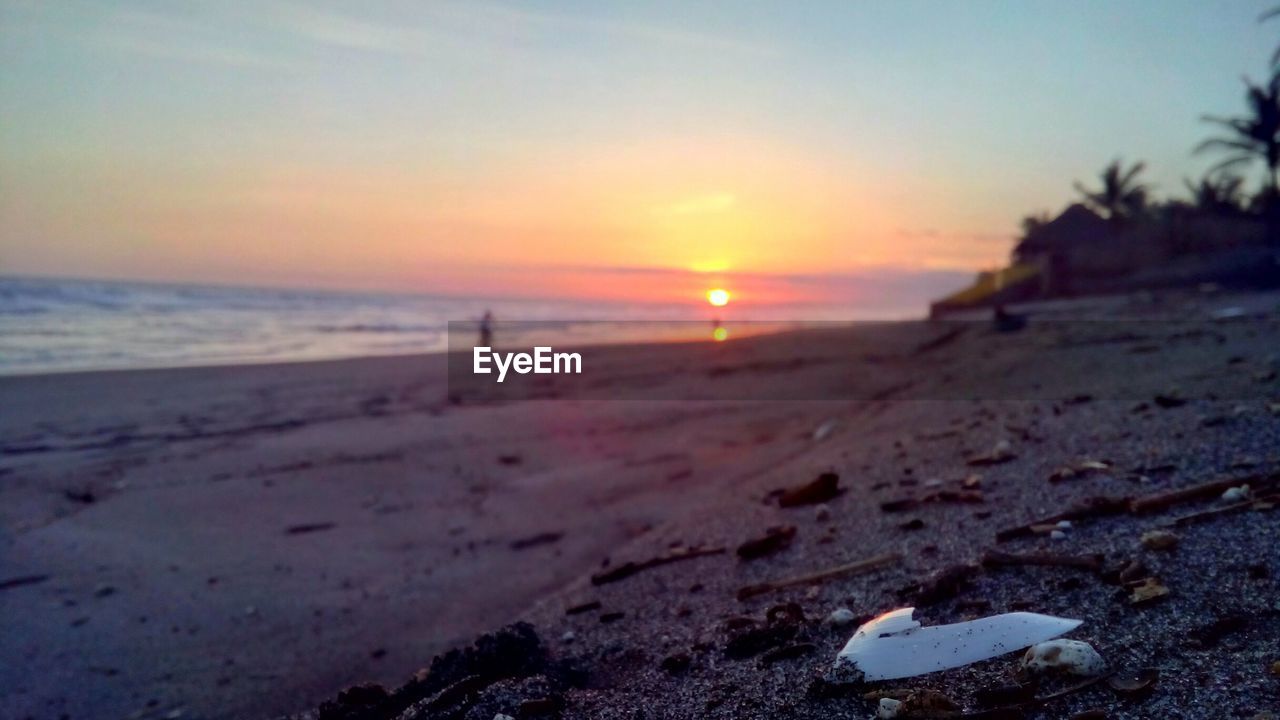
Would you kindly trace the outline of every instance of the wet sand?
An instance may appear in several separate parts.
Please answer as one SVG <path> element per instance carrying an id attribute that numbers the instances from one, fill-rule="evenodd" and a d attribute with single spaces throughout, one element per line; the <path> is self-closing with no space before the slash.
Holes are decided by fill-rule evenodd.
<path id="1" fill-rule="evenodd" d="M 1275 296 L 1169 300 L 1155 310 L 1197 326 L 1032 325 L 1020 333 L 996 334 L 983 322 L 938 345 L 946 330 L 926 323 L 813 331 L 711 344 L 633 346 L 615 349 L 595 378 L 673 398 L 715 384 L 727 399 L 765 388 L 779 398 L 831 396 L 828 402 L 615 402 L 559 397 L 515 403 L 449 397 L 441 356 L 406 357 L 268 366 L 92 373 L 0 379 L 0 616 L 1 715 L 5 717 L 269 717 L 305 711 L 360 680 L 397 688 L 435 655 L 516 620 L 531 621 L 551 663 L 471 692 L 463 706 L 421 712 L 484 718 L 550 697 L 565 717 L 867 717 L 874 705 L 854 697 L 815 697 L 811 682 L 849 636 L 817 622 L 839 606 L 863 617 L 912 601 L 911 584 L 995 547 L 995 531 L 1059 512 L 1091 496 L 1142 496 L 1229 475 L 1270 477 L 1280 460 L 1277 371 L 1280 325 Z M 1085 619 L 1075 637 L 1091 640 L 1113 664 L 1161 667 L 1161 687 L 1140 705 L 1090 690 L 1046 708 L 1046 718 L 1101 705 L 1115 717 L 1204 717 L 1206 706 L 1244 717 L 1280 705 L 1269 663 L 1279 659 L 1277 514 L 1251 510 L 1190 524 L 1173 554 L 1141 550 L 1137 536 L 1164 519 L 1214 505 L 1207 499 L 1151 515 L 1082 519 L 1061 541 L 1035 536 L 1002 543 L 1001 550 L 1102 554 L 1108 566 L 1141 557 L 1172 593 L 1151 606 L 1129 606 L 1124 590 L 1088 573 L 1038 567 L 977 572 L 955 594 L 920 609 L 929 624 L 1018 608 Z M 807 618 L 788 641 L 746 657 L 726 653 L 733 617 L 756 617 L 783 602 L 795 602 Z M 878 571 L 736 600 L 742 586 L 895 552 L 904 559 Z M 973 691 L 1007 675 L 1014 661 L 1002 660 L 899 683 L 942 690 L 968 705 Z M 814 507 L 779 508 L 772 491 L 836 472 L 844 490 L 821 520 Z M 591 574 L 691 547 L 728 551 L 646 569 L 618 582 L 592 585 Z M 886 513 L 881 504 L 949 489 L 976 472 L 982 502 L 933 501 Z M 733 549 L 775 525 L 797 528 L 790 546 L 759 559 L 740 560 Z M 1213 647 L 1187 648 L 1181 637 L 1230 611 L 1245 620 Z M 1051 484 L 1053 471 L 1084 460 L 1106 461 L 1112 469 Z M 1015 457 L 981 468 L 967 464 L 1001 440 Z M 1245 303 L 1244 318 L 1212 320 L 1212 310 Z M 1092 392 L 1051 396 L 1085 377 Z M 599 602 L 600 608 L 566 615 L 567 608 Z"/>

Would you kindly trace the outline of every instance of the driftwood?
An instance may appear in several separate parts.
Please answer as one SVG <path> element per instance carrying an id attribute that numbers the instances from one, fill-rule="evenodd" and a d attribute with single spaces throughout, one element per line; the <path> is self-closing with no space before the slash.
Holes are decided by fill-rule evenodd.
<path id="1" fill-rule="evenodd" d="M 1170 521 L 1170 525 L 1179 527 L 1192 524 L 1207 519 L 1248 509 L 1259 504 L 1264 504 L 1260 509 L 1265 509 L 1265 503 L 1275 504 L 1280 503 L 1280 494 L 1272 494 L 1260 498 L 1247 500 L 1242 502 L 1189 514 L 1181 516 Z"/>
<path id="2" fill-rule="evenodd" d="M 737 594 L 738 600 L 744 600 L 779 589 L 818 582 L 834 577 L 867 572 L 899 562 L 902 558 L 901 553 L 889 553 L 868 559 L 842 565 L 816 572 L 790 578 L 742 587 Z"/>
<path id="3" fill-rule="evenodd" d="M 983 567 L 1046 566 L 1068 567 L 1091 571 L 1097 571 L 1102 568 L 1103 560 L 1102 555 L 1072 555 L 1049 553 L 1021 554 L 1008 553 L 996 550 L 986 550 L 981 559 Z"/>
<path id="4" fill-rule="evenodd" d="M 628 562 L 606 571 L 593 575 L 591 581 L 593 585 L 600 585 L 619 581 L 632 576 L 644 570 L 675 562 L 713 555 L 723 554 L 727 551 L 724 547 L 706 549 L 698 548 L 687 548 L 676 550 L 670 553 L 643 561 L 635 562 Z"/>
<path id="5" fill-rule="evenodd" d="M 1130 513 L 1143 514 L 1164 510 L 1175 505 L 1191 501 L 1209 499 L 1219 496 L 1228 489 L 1245 484 L 1251 485 L 1255 490 L 1275 484 L 1280 474 L 1262 475 L 1262 474 L 1221 479 L 1194 486 L 1133 499 L 1129 504 Z"/>
<path id="6" fill-rule="evenodd" d="M 1023 525 L 999 531 L 996 536 L 997 543 L 1017 538 L 1035 535 L 1037 526 L 1050 525 L 1064 520 L 1071 521 L 1121 514 L 1130 511 L 1131 499 L 1127 497 L 1100 496 L 1091 498 L 1082 503 L 1062 513 L 1033 521 Z"/>

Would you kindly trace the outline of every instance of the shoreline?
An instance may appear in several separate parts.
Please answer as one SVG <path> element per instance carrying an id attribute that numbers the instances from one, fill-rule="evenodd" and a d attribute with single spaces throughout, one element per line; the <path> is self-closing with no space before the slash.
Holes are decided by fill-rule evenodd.
<path id="1" fill-rule="evenodd" d="M 862 616 L 910 601 L 898 591 L 988 550 L 995 531 L 1057 512 L 1095 495 L 1146 495 L 1229 475 L 1280 470 L 1280 420 L 1267 407 L 1280 392 L 1264 375 L 1280 332 L 1275 311 L 1223 323 L 1201 318 L 1197 334 L 1151 326 L 1151 336 L 1112 342 L 1105 328 L 1036 326 L 1008 335 L 977 322 L 958 340 L 925 352 L 939 330 L 925 322 L 900 323 L 875 334 L 849 328 L 723 343 L 624 345 L 602 369 L 610 383 L 674 397 L 707 386 L 752 389 L 827 401 L 607 402 L 564 397 L 523 402 L 449 402 L 441 354 L 280 364 L 0 377 L 7 412 L 0 422 L 0 582 L 36 578 L 0 590 L 0 612 L 17 621 L 0 639 L 4 715 L 274 717 L 313 708 L 361 680 L 396 689 L 435 656 L 518 620 L 531 621 L 549 659 L 582 669 L 586 684 L 561 679 L 547 666 L 491 685 L 474 695 L 474 712 L 513 714 L 523 702 L 554 695 L 565 718 L 629 718 L 644 705 L 674 717 L 866 716 L 871 710 L 856 698 L 809 698 L 810 680 L 848 637 L 820 621 L 838 606 Z M 1155 662 L 1163 672 L 1158 694 L 1127 716 L 1177 716 L 1191 702 L 1262 708 L 1278 696 L 1261 663 L 1276 637 L 1275 515 L 1251 511 L 1189 527 L 1174 555 L 1134 550 L 1145 518 L 1081 520 L 1063 545 L 1026 537 L 1001 549 L 1104 554 L 1108 564 L 1140 555 L 1173 592 L 1159 606 L 1131 610 L 1107 584 L 1059 568 L 989 571 L 917 615 L 927 623 L 956 621 L 976 613 L 963 603 L 985 598 L 993 612 L 1022 607 L 1086 620 L 1079 634 L 1117 666 Z M 787 601 L 804 608 L 799 654 L 772 661 L 726 657 L 724 623 Z M 1118 399 L 930 401 L 924 397 L 960 377 L 977 388 L 1053 386 L 1074 365 L 1116 390 Z M 738 601 L 738 589 L 888 553 L 904 559 L 880 570 Z M 778 508 L 772 491 L 809 481 L 835 471 L 845 492 L 829 502 L 825 521 L 812 507 Z M 940 480 L 946 488 L 973 473 L 981 475 L 979 503 L 928 502 L 899 514 L 880 509 Z M 912 680 L 962 700 L 1009 669 L 1005 661 Z M 1243 613 L 1246 624 L 1215 650 L 1185 650 L 1177 639 L 1227 610 Z M 665 555 L 675 548 L 725 548 L 725 553 L 645 569 L 616 582 L 592 584 L 592 575 Z M 1145 345 L 1156 345 L 1187 399 L 1165 408 L 1151 399 L 1166 388 L 1129 370 L 1150 363 Z M 774 526 L 797 528 L 790 543 L 758 559 L 738 560 L 734 548 Z M 1115 470 L 1055 483 L 1050 474 L 1084 460 L 1105 460 Z M 979 468 L 969 461 L 1007 440 L 1015 457 Z M 1236 682 L 1191 682 L 1207 658 Z M 1096 693 L 1068 700 L 1061 710 L 1111 702 Z M 1035 361 L 1030 348 L 1054 347 L 1053 364 Z M 671 657 L 689 658 L 681 674 L 663 669 Z M 910 381 L 916 390 L 869 398 Z M 1248 568 L 1261 562 L 1270 574 L 1257 580 Z"/>

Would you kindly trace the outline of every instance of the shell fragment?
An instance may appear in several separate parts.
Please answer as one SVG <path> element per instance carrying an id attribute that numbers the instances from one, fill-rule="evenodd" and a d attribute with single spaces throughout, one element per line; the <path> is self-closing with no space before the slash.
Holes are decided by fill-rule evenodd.
<path id="1" fill-rule="evenodd" d="M 911 677 L 970 664 L 1015 651 L 1062 635 L 1081 625 L 1082 621 L 1024 612 L 1008 613 L 955 624 L 925 627 L 913 619 L 914 608 L 902 608 L 884 614 L 860 626 L 837 657 L 832 675 L 837 681 L 870 681 Z"/>

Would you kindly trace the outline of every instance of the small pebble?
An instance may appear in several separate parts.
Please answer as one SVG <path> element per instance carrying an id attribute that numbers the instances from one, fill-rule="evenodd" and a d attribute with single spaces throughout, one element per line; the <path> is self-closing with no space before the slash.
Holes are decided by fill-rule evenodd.
<path id="1" fill-rule="evenodd" d="M 1175 548 L 1180 540 L 1179 536 L 1172 532 L 1161 530 L 1153 530 L 1145 533 L 1141 536 L 1140 542 L 1145 548 L 1155 550 L 1169 550 Z"/>
<path id="2" fill-rule="evenodd" d="M 903 702 L 892 698 L 881 698 L 876 713 L 876 717 L 880 719 L 885 719 L 896 718 L 900 711 Z"/>
<path id="3" fill-rule="evenodd" d="M 1065 520 L 1057 522 L 1056 527 L 1063 530 L 1067 529 L 1071 529 L 1073 526 L 1071 521 Z"/>
<path id="4" fill-rule="evenodd" d="M 816 520 L 820 522 L 827 522 L 831 517 L 831 510 L 825 503 L 817 506 L 815 513 Z"/>
<path id="5" fill-rule="evenodd" d="M 1250 498 L 1251 491 L 1250 486 L 1246 484 L 1238 487 L 1230 488 L 1223 493 L 1221 499 L 1226 502 L 1242 502 Z"/>
<path id="6" fill-rule="evenodd" d="M 837 627 L 841 627 L 849 625 L 854 621 L 856 617 L 852 610 L 843 607 L 835 610 L 828 616 L 827 620 L 828 624 Z"/>
<path id="7" fill-rule="evenodd" d="M 1094 676 L 1106 671 L 1106 662 L 1089 643 L 1066 639 L 1056 639 L 1031 646 L 1024 655 L 1021 663 L 1024 668 L 1032 672 L 1061 672 L 1082 676 Z"/>
<path id="8" fill-rule="evenodd" d="M 1050 539 L 1054 541 L 1064 541 L 1067 537 L 1066 533 L 1061 530 L 1054 529 L 1049 535 Z"/>
<path id="9" fill-rule="evenodd" d="M 566 643 L 570 643 L 574 641 L 577 635 L 572 631 L 566 631 L 560 638 L 562 642 Z"/>

